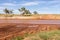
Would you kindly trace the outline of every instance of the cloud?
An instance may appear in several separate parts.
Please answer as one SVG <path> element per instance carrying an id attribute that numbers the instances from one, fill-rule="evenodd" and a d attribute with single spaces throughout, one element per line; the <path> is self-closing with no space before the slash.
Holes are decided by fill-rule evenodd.
<path id="1" fill-rule="evenodd" d="M 20 5 L 24 6 L 28 6 L 37 5 L 40 3 L 38 2 L 27 2 Z"/>
<path id="2" fill-rule="evenodd" d="M 57 7 L 55 6 L 59 7 L 60 3 L 60 1 L 47 1 L 49 2 L 43 1 L 39 1 L 43 3 L 38 4 L 41 6 L 44 7 Z"/>
<path id="3" fill-rule="evenodd" d="M 14 13 L 18 13 L 18 10 L 17 9 L 23 6 L 27 6 L 25 7 L 31 10 L 29 11 L 31 11 L 35 10 L 40 12 L 43 13 L 43 12 L 46 13 L 53 13 L 57 12 L 55 13 L 60 12 L 60 0 L 32 0 L 28 1 L 30 0 L 25 1 L 25 0 L 20 1 L 16 0 L 8 0 L 5 2 L 0 3 L 0 11 L 4 9 L 4 8 L 13 9 L 14 9 Z M 28 6 L 30 7 L 27 7 Z"/>
<path id="4" fill-rule="evenodd" d="M 13 3 L 4 3 L 0 5 L 9 6 L 17 6 Z"/>
<path id="5" fill-rule="evenodd" d="M 0 7 L 0 10 L 4 9 L 6 7 Z"/>
<path id="6" fill-rule="evenodd" d="M 4 7 L 0 7 L 0 13 L 1 13 L 5 12 L 3 10 L 6 8 Z"/>
<path id="7" fill-rule="evenodd" d="M 60 2 L 58 1 L 50 1 L 52 2 L 48 3 L 48 6 L 51 7 L 57 7 L 57 9 L 60 5 Z"/>

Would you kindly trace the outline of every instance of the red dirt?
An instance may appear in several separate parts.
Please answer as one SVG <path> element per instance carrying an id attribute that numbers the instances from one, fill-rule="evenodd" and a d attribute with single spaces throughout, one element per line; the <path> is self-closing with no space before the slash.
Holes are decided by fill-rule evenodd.
<path id="1" fill-rule="evenodd" d="M 40 32 L 41 31 L 59 30 L 60 29 L 60 25 L 59 24 L 60 24 L 60 22 L 59 21 L 54 21 L 54 23 L 57 23 L 57 24 L 44 24 L 44 23 L 52 23 L 53 21 L 51 21 L 49 20 L 49 22 L 46 21 L 37 21 L 37 20 L 36 21 L 33 20 L 33 21 L 32 20 L 0 20 L 0 40 L 10 40 L 12 38 L 17 36 L 20 35 L 20 36 L 23 36 L 24 35 L 24 33 L 36 33 L 36 32 Z M 40 23 L 43 23 L 43 24 L 40 24 Z M 58 23 L 59 23 L 59 24 Z"/>
<path id="2" fill-rule="evenodd" d="M 38 24 L 40 25 L 36 24 L 8 24 L 4 26 L 1 26 L 0 31 L 0 40 L 10 40 L 10 39 L 19 35 L 21 36 L 22 35 L 25 33 L 33 33 L 41 31 L 45 31 L 56 30 L 60 29 L 60 25 L 58 24 L 59 25 L 52 24 L 54 25 L 50 24 Z"/>

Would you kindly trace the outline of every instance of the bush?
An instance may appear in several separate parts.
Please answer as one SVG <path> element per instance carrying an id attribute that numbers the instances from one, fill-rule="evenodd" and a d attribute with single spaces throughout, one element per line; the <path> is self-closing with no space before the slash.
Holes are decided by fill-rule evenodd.
<path id="1" fill-rule="evenodd" d="M 23 37 L 18 36 L 12 39 L 13 40 L 23 40 Z"/>
<path id="2" fill-rule="evenodd" d="M 60 40 L 60 30 L 55 31 L 57 30 L 53 31 L 46 32 L 48 31 L 39 32 L 35 34 L 30 34 L 26 33 L 24 37 L 17 37 L 13 40 Z"/>

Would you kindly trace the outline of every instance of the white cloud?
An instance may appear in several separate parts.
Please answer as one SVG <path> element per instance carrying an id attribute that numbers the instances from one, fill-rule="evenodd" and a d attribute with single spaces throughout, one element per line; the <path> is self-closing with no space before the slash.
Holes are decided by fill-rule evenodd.
<path id="1" fill-rule="evenodd" d="M 0 7 L 0 10 L 4 9 L 6 7 Z"/>
<path id="2" fill-rule="evenodd" d="M 4 3 L 0 5 L 9 6 L 17 6 L 13 3 Z"/>
<path id="3" fill-rule="evenodd" d="M 0 13 L 1 13 L 5 12 L 3 10 L 6 8 L 4 7 L 0 7 Z"/>
<path id="4" fill-rule="evenodd" d="M 56 8 L 60 7 L 60 1 L 52 1 L 48 3 L 47 6 L 50 7 Z"/>
<path id="5" fill-rule="evenodd" d="M 26 6 L 37 5 L 40 3 L 38 2 L 27 2 L 20 5 Z"/>

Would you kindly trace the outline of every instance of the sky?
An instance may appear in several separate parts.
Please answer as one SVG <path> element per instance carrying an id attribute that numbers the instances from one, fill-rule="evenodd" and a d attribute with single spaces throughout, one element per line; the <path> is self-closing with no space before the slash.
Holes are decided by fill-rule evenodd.
<path id="1" fill-rule="evenodd" d="M 32 12 L 36 11 L 40 14 L 60 14 L 60 0 L 0 0 L 0 13 L 4 13 L 3 9 L 4 10 L 6 8 L 10 10 L 14 10 L 12 11 L 16 14 L 21 13 L 17 10 L 20 9 L 22 7 L 24 7 L 29 10 L 30 10 L 30 12 L 34 13 Z"/>

